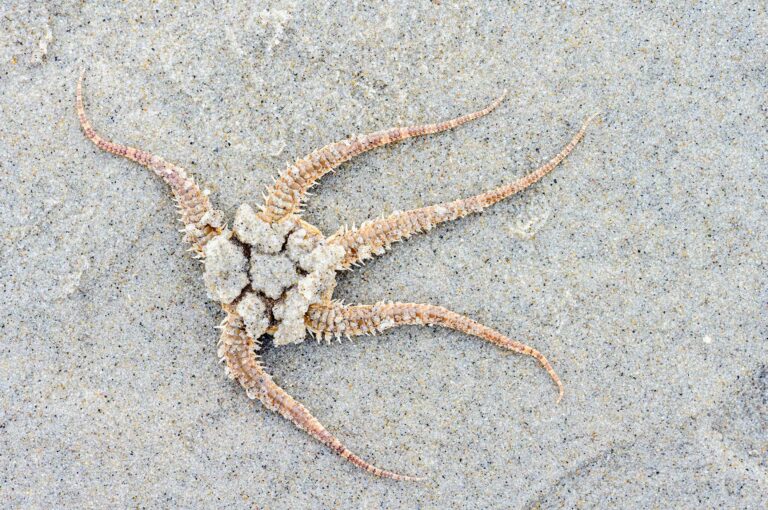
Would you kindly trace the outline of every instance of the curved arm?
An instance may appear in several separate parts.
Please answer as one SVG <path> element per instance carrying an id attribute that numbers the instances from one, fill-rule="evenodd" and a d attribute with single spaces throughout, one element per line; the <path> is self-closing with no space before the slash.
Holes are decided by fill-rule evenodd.
<path id="1" fill-rule="evenodd" d="M 228 309 L 227 316 L 221 327 L 222 332 L 219 344 L 218 354 L 226 363 L 228 374 L 241 384 L 250 398 L 260 400 L 265 407 L 280 414 L 329 448 L 335 453 L 362 469 L 376 476 L 405 481 L 419 481 L 421 478 L 402 475 L 375 467 L 351 452 L 334 436 L 301 404 L 294 399 L 273 381 L 269 374 L 264 371 L 255 353 L 256 343 L 244 330 L 241 318 Z"/>
<path id="2" fill-rule="evenodd" d="M 425 232 L 442 223 L 461 218 L 472 213 L 477 213 L 494 204 L 529 187 L 549 173 L 568 156 L 585 135 L 588 125 L 595 117 L 594 115 L 588 119 L 565 147 L 547 163 L 536 170 L 512 183 L 471 197 L 403 212 L 397 212 L 387 217 L 363 223 L 359 228 L 351 230 L 344 227 L 329 238 L 328 243 L 343 246 L 346 252 L 342 264 L 345 269 L 372 256 L 383 254 L 394 242 L 407 238 L 416 233 Z"/>
<path id="3" fill-rule="evenodd" d="M 94 129 L 86 115 L 82 95 L 82 86 L 85 74 L 82 70 L 77 84 L 76 105 L 77 114 L 85 136 L 98 147 L 103 150 L 130 160 L 150 169 L 169 185 L 177 202 L 182 221 L 185 226 L 185 240 L 191 243 L 197 253 L 202 253 L 205 243 L 220 232 L 224 222 L 213 209 L 207 196 L 197 185 L 193 177 L 187 174 L 184 169 L 166 161 L 162 158 L 139 149 L 115 143 L 100 136 Z"/>
<path id="4" fill-rule="evenodd" d="M 275 183 L 268 191 L 261 213 L 263 219 L 271 223 L 276 222 L 297 211 L 308 189 L 327 173 L 355 156 L 378 147 L 413 137 L 427 135 L 449 130 L 488 114 L 502 102 L 506 95 L 506 89 L 501 96 L 483 109 L 443 122 L 405 127 L 398 127 L 359 136 L 333 143 L 314 151 L 283 170 Z"/>
<path id="5" fill-rule="evenodd" d="M 306 322 L 308 328 L 319 336 L 323 336 L 327 339 L 344 335 L 351 336 L 376 334 L 400 325 L 438 325 L 480 338 L 505 349 L 535 358 L 547 372 L 559 391 L 558 403 L 562 398 L 564 389 L 560 379 L 544 355 L 529 346 L 511 339 L 500 333 L 469 318 L 439 306 L 411 303 L 379 303 L 375 305 L 363 305 L 345 306 L 333 302 L 313 305 L 308 310 Z"/>

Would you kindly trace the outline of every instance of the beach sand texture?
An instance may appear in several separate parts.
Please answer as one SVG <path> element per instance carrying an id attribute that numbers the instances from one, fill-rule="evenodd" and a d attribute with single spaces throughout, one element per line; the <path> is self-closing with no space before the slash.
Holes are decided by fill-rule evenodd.
<path id="1" fill-rule="evenodd" d="M 768 506 L 768 199 L 767 9 L 755 2 L 660 5 L 566 2 L 544 7 L 492 2 L 161 2 L 10 2 L 0 9 L 0 508 L 483 508 L 752 508 Z M 456 130 L 375 150 L 344 165 L 314 188 L 304 216 L 327 233 L 385 214 L 478 193 L 520 177 L 558 152 L 590 113 L 604 112 L 575 151 L 550 177 L 491 209 L 397 244 L 389 253 L 341 276 L 336 296 L 351 304 L 396 300 L 438 304 L 462 313 L 542 351 L 566 385 L 562 403 L 547 375 L 531 358 L 509 354 L 474 338 L 436 327 L 410 327 L 330 345 L 314 343 L 268 349 L 262 358 L 274 378 L 353 451 L 382 468 L 430 477 L 422 484 L 377 479 L 359 470 L 254 401 L 226 376 L 215 355 L 221 309 L 207 298 L 200 267 L 183 246 L 172 198 L 160 180 L 140 166 L 97 150 L 81 133 L 73 106 L 80 67 L 86 68 L 86 110 L 104 136 L 157 153 L 191 171 L 230 218 L 243 201 L 254 205 L 285 163 L 344 136 L 400 125 L 446 119 L 482 107 L 507 87 L 511 95 L 493 114 Z"/>

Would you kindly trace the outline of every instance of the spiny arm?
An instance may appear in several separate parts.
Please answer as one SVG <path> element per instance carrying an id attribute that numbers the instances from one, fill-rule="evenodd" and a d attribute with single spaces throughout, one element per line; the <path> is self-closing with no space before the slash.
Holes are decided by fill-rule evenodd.
<path id="1" fill-rule="evenodd" d="M 330 144 L 313 152 L 283 170 L 274 185 L 270 188 L 261 212 L 264 221 L 275 222 L 297 211 L 308 189 L 327 173 L 355 156 L 378 147 L 413 137 L 432 134 L 451 129 L 486 115 L 495 109 L 503 100 L 506 95 L 506 90 L 502 95 L 484 109 L 449 120 L 438 123 L 405 127 L 398 127 L 352 138 Z"/>
<path id="2" fill-rule="evenodd" d="M 256 343 L 244 330 L 241 318 L 231 310 L 226 310 L 228 314 L 221 327 L 222 333 L 219 344 L 218 356 L 226 362 L 228 374 L 242 385 L 251 399 L 258 399 L 270 410 L 277 412 L 336 453 L 358 467 L 376 476 L 405 481 L 419 481 L 419 478 L 402 475 L 375 467 L 351 452 L 335 437 L 302 405 L 295 400 L 272 380 L 262 367 L 255 353 Z"/>
<path id="3" fill-rule="evenodd" d="M 81 71 L 77 87 L 76 108 L 78 117 L 85 136 L 101 149 L 116 155 L 121 156 L 149 168 L 169 185 L 177 202 L 182 221 L 185 226 L 185 239 L 192 244 L 196 252 L 201 253 L 206 242 L 212 237 L 220 233 L 223 222 L 218 213 L 213 209 L 207 196 L 197 185 L 192 177 L 182 168 L 168 162 L 162 158 L 132 147 L 118 144 L 103 138 L 95 131 L 86 115 L 82 95 L 82 87 L 85 71 Z"/>
<path id="4" fill-rule="evenodd" d="M 347 253 L 342 263 L 345 268 L 366 259 L 382 254 L 395 242 L 407 238 L 416 233 L 425 232 L 442 223 L 460 218 L 472 213 L 477 213 L 494 204 L 532 185 L 549 173 L 568 156 L 585 135 L 588 125 L 596 116 L 591 116 L 565 147 L 550 161 L 533 172 L 511 183 L 475 196 L 446 203 L 416 209 L 404 212 L 397 212 L 387 217 L 363 223 L 357 230 L 342 229 L 329 238 L 328 243 L 343 246 Z"/>
<path id="5" fill-rule="evenodd" d="M 332 302 L 323 304 L 312 305 L 307 313 L 306 320 L 307 327 L 316 334 L 328 338 L 345 335 L 351 336 L 375 334 L 400 325 L 438 325 L 480 338 L 508 350 L 533 357 L 542 365 L 558 388 L 558 403 L 563 395 L 563 384 L 547 359 L 538 351 L 522 343 L 513 340 L 490 328 L 459 314 L 439 306 L 409 303 L 381 303 L 374 305 L 365 305 L 345 306 Z"/>

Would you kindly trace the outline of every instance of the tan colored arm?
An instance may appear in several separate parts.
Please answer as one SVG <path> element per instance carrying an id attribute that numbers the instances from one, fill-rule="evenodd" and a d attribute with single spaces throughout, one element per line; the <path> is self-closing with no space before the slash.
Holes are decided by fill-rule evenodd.
<path id="1" fill-rule="evenodd" d="M 311 305 L 307 315 L 306 324 L 311 331 L 326 338 L 375 334 L 397 326 L 406 325 L 438 325 L 480 338 L 505 349 L 535 358 L 547 372 L 557 387 L 559 392 L 558 403 L 563 395 L 563 385 L 550 363 L 540 352 L 522 343 L 513 340 L 490 328 L 459 314 L 439 306 L 410 303 L 381 303 L 374 305 L 365 305 L 345 306 L 335 303 Z"/>
<path id="2" fill-rule="evenodd" d="M 207 241 L 221 231 L 221 219 L 215 215 L 207 196 L 197 185 L 193 177 L 187 174 L 184 169 L 166 161 L 162 158 L 151 154 L 142 150 L 112 142 L 103 138 L 95 131 L 86 115 L 83 102 L 82 87 L 84 74 L 82 70 L 77 86 L 76 107 L 78 117 L 85 136 L 101 149 L 116 155 L 121 156 L 149 168 L 169 185 L 177 202 L 181 219 L 185 226 L 185 240 L 191 243 L 196 252 L 202 253 L 202 249 Z"/>
<path id="3" fill-rule="evenodd" d="M 583 125 L 561 152 L 540 168 L 510 184 L 468 198 L 393 214 L 387 217 L 363 223 L 359 228 L 352 230 L 344 228 L 330 237 L 328 242 L 345 247 L 346 255 L 342 263 L 346 268 L 371 257 L 382 254 L 395 242 L 407 238 L 416 233 L 425 232 L 442 223 L 460 218 L 472 213 L 477 213 L 494 204 L 532 185 L 549 173 L 568 156 L 585 135 L 587 127 L 595 116 L 591 116 Z"/>
<path id="4" fill-rule="evenodd" d="M 233 312 L 229 311 L 227 316 L 221 327 L 222 332 L 219 344 L 218 356 L 225 361 L 229 376 L 237 380 L 243 387 L 250 398 L 260 400 L 267 408 L 280 414 L 337 454 L 360 468 L 376 476 L 405 481 L 417 481 L 421 478 L 402 475 L 375 467 L 351 452 L 318 421 L 304 406 L 299 403 L 273 381 L 269 374 L 265 372 L 255 353 L 257 347 L 256 342 L 245 333 L 241 319 Z"/>
<path id="5" fill-rule="evenodd" d="M 397 142 L 409 138 L 437 133 L 454 128 L 488 114 L 500 104 L 506 95 L 505 90 L 502 95 L 484 109 L 443 122 L 423 125 L 393 128 L 336 142 L 314 151 L 283 170 L 275 183 L 270 189 L 265 199 L 261 214 L 263 219 L 271 223 L 297 212 L 308 189 L 324 175 L 346 161 L 362 153 L 384 145 Z"/>

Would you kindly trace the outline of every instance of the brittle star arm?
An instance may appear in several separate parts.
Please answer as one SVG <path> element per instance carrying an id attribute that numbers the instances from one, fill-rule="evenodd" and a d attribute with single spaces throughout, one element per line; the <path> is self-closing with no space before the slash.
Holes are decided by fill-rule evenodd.
<path id="1" fill-rule="evenodd" d="M 437 123 L 393 128 L 359 136 L 333 143 L 314 151 L 283 170 L 274 184 L 269 190 L 261 209 L 262 219 L 272 223 L 298 211 L 307 190 L 312 186 L 324 175 L 355 156 L 378 147 L 413 137 L 427 135 L 449 130 L 488 114 L 498 107 L 507 94 L 506 89 L 502 95 L 485 108 L 453 119 Z"/>
<path id="2" fill-rule="evenodd" d="M 149 168 L 169 185 L 177 202 L 181 218 L 185 228 L 185 240 L 191 243 L 194 250 L 201 254 L 205 243 L 212 237 L 221 232 L 223 221 L 218 212 L 213 209 L 206 193 L 201 190 L 195 182 L 194 178 L 182 168 L 166 161 L 162 158 L 139 149 L 115 143 L 104 138 L 95 131 L 86 115 L 82 95 L 82 87 L 84 74 L 82 70 L 77 86 L 76 108 L 78 117 L 85 136 L 101 149 L 116 155 L 121 156 Z"/>
<path id="3" fill-rule="evenodd" d="M 337 454 L 358 467 L 376 476 L 405 481 L 418 481 L 422 478 L 408 476 L 377 468 L 351 452 L 335 437 L 301 404 L 294 399 L 273 381 L 269 374 L 265 372 L 255 352 L 258 343 L 245 332 L 242 319 L 233 311 L 226 306 L 227 316 L 221 326 L 222 332 L 219 344 L 218 356 L 226 362 L 228 375 L 240 382 L 250 399 L 259 399 L 265 407 L 278 413 L 314 438 L 321 442 Z"/>
<path id="4" fill-rule="evenodd" d="M 345 306 L 335 302 L 312 305 L 308 310 L 305 321 L 308 328 L 317 335 L 329 339 L 333 337 L 365 335 L 375 334 L 400 325 L 437 325 L 480 338 L 505 349 L 535 358 L 547 372 L 557 386 L 559 394 L 557 402 L 563 397 L 563 385 L 553 368 L 544 355 L 529 346 L 511 339 L 500 333 L 469 318 L 442 307 L 426 304 L 404 303 L 381 303 L 374 305 L 363 305 Z"/>
<path id="5" fill-rule="evenodd" d="M 461 218 L 472 213 L 477 213 L 494 204 L 531 186 L 549 173 L 567 157 L 584 137 L 589 123 L 596 117 L 592 115 L 564 148 L 545 165 L 512 183 L 471 197 L 403 212 L 397 212 L 386 217 L 364 223 L 357 229 L 342 228 L 328 239 L 328 243 L 342 246 L 347 251 L 341 265 L 346 269 L 354 264 L 384 253 L 392 243 L 409 237 L 414 234 L 428 231 L 439 224 Z"/>

